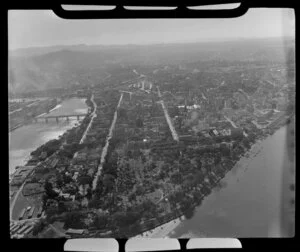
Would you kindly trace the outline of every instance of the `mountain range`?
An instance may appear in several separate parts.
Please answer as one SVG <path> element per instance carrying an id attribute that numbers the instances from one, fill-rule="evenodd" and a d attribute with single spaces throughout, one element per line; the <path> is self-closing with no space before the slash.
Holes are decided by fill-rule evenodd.
<path id="1" fill-rule="evenodd" d="M 9 88 L 9 92 L 14 94 L 38 90 L 43 90 L 61 87 L 67 87 L 76 83 L 83 84 L 88 76 L 96 81 L 99 76 L 106 76 L 110 69 L 113 65 L 128 64 L 132 65 L 151 64 L 159 65 L 168 64 L 182 64 L 201 61 L 224 60 L 229 61 L 266 61 L 281 62 L 286 60 L 287 50 L 288 47 L 294 54 L 295 38 L 288 38 L 284 40 L 277 38 L 268 38 L 266 39 L 240 40 L 234 41 L 192 43 L 170 44 L 136 45 L 86 45 L 82 44 L 69 46 L 65 45 L 25 48 L 9 51 L 8 72 Z"/>

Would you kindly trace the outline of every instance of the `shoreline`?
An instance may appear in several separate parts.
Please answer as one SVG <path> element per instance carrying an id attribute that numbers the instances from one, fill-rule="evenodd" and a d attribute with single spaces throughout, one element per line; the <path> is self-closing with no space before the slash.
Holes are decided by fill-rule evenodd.
<path id="1" fill-rule="evenodd" d="M 26 182 L 26 180 L 30 178 L 30 176 L 28 176 L 25 180 L 23 184 L 17 189 L 17 192 L 13 199 L 12 204 L 10 204 L 10 216 L 12 220 L 12 214 L 14 210 L 15 204 L 16 203 L 18 199 L 18 195 L 21 193 L 22 189 L 22 188 Z M 26 166 L 28 162 L 32 157 L 31 154 L 30 154 L 26 156 L 23 161 L 23 166 Z M 11 172 L 9 172 L 9 177 L 10 181 L 9 182 L 9 187 L 11 186 L 10 183 L 11 179 L 13 178 L 14 174 L 16 171 L 15 167 L 14 170 Z M 76 127 L 74 123 L 70 122 L 69 127 L 70 125 L 70 129 Z M 79 122 L 78 126 L 80 126 L 80 125 L 83 120 L 77 120 L 77 122 Z M 38 148 L 43 145 L 44 144 L 40 145 L 33 149 L 35 150 Z M 69 130 L 65 130 L 63 134 L 67 134 L 65 133 Z M 85 101 L 85 105 L 88 107 L 86 108 L 90 107 L 88 106 Z M 49 140 L 44 143 L 46 143 L 52 140 Z M 57 139 L 57 137 L 55 138 L 50 138 L 53 139 Z M 60 105 L 59 107 L 55 106 L 58 108 L 62 106 Z"/>
<path id="2" fill-rule="evenodd" d="M 217 185 L 222 179 L 224 179 L 228 172 L 235 168 L 237 165 L 239 169 L 241 164 L 243 166 L 248 166 L 251 162 L 254 157 L 258 154 L 261 149 L 256 153 L 255 148 L 259 147 L 264 140 L 273 135 L 281 128 L 287 126 L 286 122 L 285 124 L 275 127 L 275 126 L 268 129 L 271 133 L 264 133 L 259 135 L 248 150 L 246 150 L 243 154 L 239 155 L 238 160 L 235 160 L 233 166 L 225 171 L 225 175 L 216 180 Z M 144 237 L 145 236 L 150 238 L 167 237 L 171 233 L 183 222 L 184 218 L 186 212 L 181 213 L 169 221 L 152 229 L 147 230 L 142 233 L 133 237 Z M 211 191 L 217 186 L 213 184 L 210 188 Z M 211 194 L 211 192 L 207 193 L 209 194 L 203 196 L 202 199 Z M 193 208 L 200 207 L 201 204 L 197 206 L 194 204 Z M 245 162 L 246 159 L 249 162 Z"/>
<path id="3" fill-rule="evenodd" d="M 178 217 L 175 219 L 156 227 L 156 228 L 146 231 L 140 234 L 133 237 L 131 238 L 168 238 L 168 235 L 185 220 L 185 218 L 183 214 L 182 216 Z"/>
<path id="4" fill-rule="evenodd" d="M 13 127 L 14 128 L 9 129 L 9 133 L 21 127 L 26 125 L 28 121 L 29 122 L 32 120 L 30 119 L 27 121 L 25 121 Z M 59 109 L 57 108 L 61 107 L 61 103 L 59 104 L 57 104 L 54 108 L 49 111 L 49 113 L 54 110 Z M 41 117 L 42 116 L 48 113 L 43 112 L 45 113 L 42 113 L 34 117 L 35 118 Z"/>
<path id="5" fill-rule="evenodd" d="M 245 167 L 246 165 L 246 169 L 254 158 L 261 152 L 262 148 L 262 143 L 277 132 L 277 131 L 286 126 L 288 124 L 284 124 L 277 128 L 273 133 L 266 136 L 258 137 L 257 139 L 252 145 L 249 150 L 248 150 L 243 154 L 240 157 L 238 161 L 236 161 L 232 168 L 231 168 L 226 172 L 224 177 L 219 179 L 218 178 L 217 184 L 218 183 L 225 178 L 228 173 L 229 172 L 235 168 L 240 169 L 238 168 Z M 182 215 L 168 222 L 158 226 L 152 229 L 150 229 L 131 238 L 168 238 L 168 234 L 169 236 L 186 218 L 185 219 L 185 214 L 182 214 Z M 211 194 L 212 190 L 216 187 L 215 186 L 211 188 L 211 192 L 207 195 L 203 196 L 202 200 L 203 199 Z M 194 209 L 201 207 L 201 203 L 199 206 L 194 206 Z"/>

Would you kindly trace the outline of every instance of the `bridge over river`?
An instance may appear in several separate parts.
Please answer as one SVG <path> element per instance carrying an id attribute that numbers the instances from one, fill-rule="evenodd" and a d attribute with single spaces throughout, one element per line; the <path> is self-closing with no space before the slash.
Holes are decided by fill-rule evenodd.
<path id="1" fill-rule="evenodd" d="M 54 115 L 44 116 L 36 117 L 31 121 L 36 122 L 41 121 L 41 120 L 46 122 L 47 124 L 48 122 L 48 120 L 51 119 L 55 118 L 57 123 L 60 121 L 58 120 L 62 118 L 66 118 L 66 119 L 68 122 L 71 117 L 76 117 L 78 121 L 81 118 L 86 116 L 88 114 L 86 113 L 84 114 L 74 114 L 58 115 Z"/>

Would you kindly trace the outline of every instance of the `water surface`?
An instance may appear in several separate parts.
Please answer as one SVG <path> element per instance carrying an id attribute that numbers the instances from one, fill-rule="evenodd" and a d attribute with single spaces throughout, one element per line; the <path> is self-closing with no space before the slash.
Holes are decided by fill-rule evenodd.
<path id="1" fill-rule="evenodd" d="M 58 124 L 54 118 L 48 120 L 48 124 L 42 121 L 28 125 L 23 126 L 9 133 L 9 174 L 13 173 L 15 166 L 24 165 L 30 157 L 30 153 L 38 147 L 43 144 L 52 139 L 58 138 L 61 135 L 67 130 L 73 127 L 78 122 L 77 118 L 70 118 L 69 122 L 64 119 L 60 119 Z M 87 112 L 87 107 L 85 103 L 85 99 L 72 98 L 64 101 L 47 115 L 55 115 L 78 114 L 82 114 Z M 81 117 L 80 121 L 83 119 Z"/>
<path id="2" fill-rule="evenodd" d="M 252 148 L 256 150 L 262 149 L 255 157 L 245 158 L 230 171 L 221 182 L 223 188 L 219 189 L 214 189 L 212 193 L 204 199 L 201 206 L 197 208 L 192 219 L 183 221 L 168 237 L 279 237 L 279 230 L 281 203 L 281 194 L 282 174 L 286 152 L 286 127 L 283 127 L 274 134 Z"/>

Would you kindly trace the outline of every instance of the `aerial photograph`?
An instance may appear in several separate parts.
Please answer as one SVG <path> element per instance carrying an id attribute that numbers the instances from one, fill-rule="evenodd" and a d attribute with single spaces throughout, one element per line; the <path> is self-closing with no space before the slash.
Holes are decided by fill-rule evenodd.
<path id="1" fill-rule="evenodd" d="M 243 16 L 234 18 L 180 19 L 87 19 L 77 20 L 60 18 L 51 10 L 8 10 L 8 73 L 9 167 L 10 237 L 14 239 L 27 238 L 179 238 L 212 237 L 293 237 L 295 225 L 295 17 L 293 9 L 250 8 Z"/>

